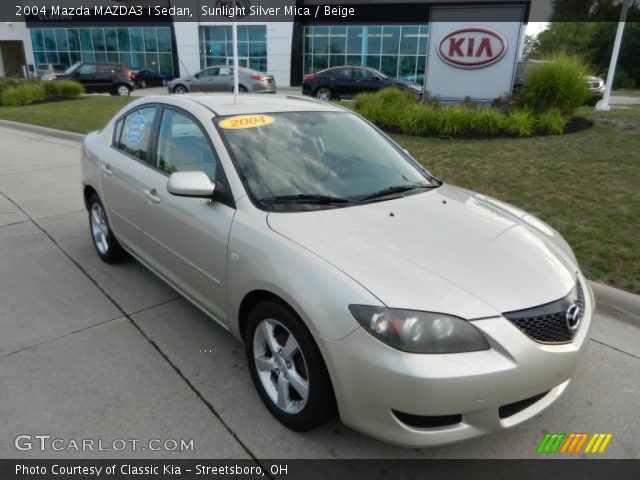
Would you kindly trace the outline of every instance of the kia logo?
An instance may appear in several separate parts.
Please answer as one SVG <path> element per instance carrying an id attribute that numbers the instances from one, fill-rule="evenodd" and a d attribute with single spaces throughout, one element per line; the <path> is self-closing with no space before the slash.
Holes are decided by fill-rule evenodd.
<path id="1" fill-rule="evenodd" d="M 463 27 L 455 30 L 444 36 L 440 41 L 438 47 L 438 53 L 441 59 L 447 63 L 455 67 L 472 69 L 485 67 L 498 61 L 505 55 L 507 48 L 506 40 L 502 34 L 494 30 L 484 27 Z"/>

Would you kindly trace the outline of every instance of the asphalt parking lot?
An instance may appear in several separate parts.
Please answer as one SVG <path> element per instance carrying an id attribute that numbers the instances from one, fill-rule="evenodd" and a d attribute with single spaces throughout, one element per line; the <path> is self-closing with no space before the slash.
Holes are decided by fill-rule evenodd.
<path id="1" fill-rule="evenodd" d="M 403 449 L 384 444 L 351 430 L 336 420 L 312 432 L 301 434 L 289 431 L 269 415 L 256 394 L 245 366 L 243 346 L 133 260 L 113 267 L 102 263 L 95 253 L 89 237 L 87 215 L 82 202 L 78 142 L 0 126 L 0 402 L 0 458 L 192 458 L 535 458 L 537 446 L 546 432 L 611 432 L 614 437 L 602 458 L 640 458 L 640 326 L 629 319 L 599 313 L 586 355 L 565 397 L 536 418 L 509 431 L 453 445 L 429 449 Z M 193 439 L 194 451 L 120 451 L 98 452 L 17 450 L 14 445 L 16 436 L 45 434 L 64 439 L 101 439 L 108 443 L 117 438 L 153 439 Z"/>

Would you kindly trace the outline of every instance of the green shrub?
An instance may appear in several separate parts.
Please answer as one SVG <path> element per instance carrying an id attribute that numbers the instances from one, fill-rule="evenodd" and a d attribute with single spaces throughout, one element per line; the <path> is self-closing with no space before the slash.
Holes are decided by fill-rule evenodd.
<path id="1" fill-rule="evenodd" d="M 474 119 L 477 114 L 474 110 L 469 110 L 459 106 L 455 106 L 453 107 L 445 107 L 438 111 L 438 134 L 444 136 L 452 136 L 472 131 L 474 123 Z"/>
<path id="2" fill-rule="evenodd" d="M 553 134 L 563 134 L 567 119 L 562 114 L 559 109 L 555 108 L 542 113 L 538 115 L 537 125 L 539 129 L 546 133 Z"/>
<path id="3" fill-rule="evenodd" d="M 399 129 L 400 125 L 407 110 L 418 103 L 412 95 L 395 88 L 384 89 L 374 94 L 361 94 L 356 97 L 354 103 L 354 110 L 359 113 L 372 122 L 384 126 Z"/>
<path id="4" fill-rule="evenodd" d="M 61 96 L 60 86 L 59 82 L 55 81 L 42 81 L 41 83 L 45 93 L 46 99 L 51 99 L 56 98 Z"/>
<path id="5" fill-rule="evenodd" d="M 512 112 L 504 119 L 504 127 L 506 132 L 523 137 L 530 136 L 534 133 L 535 121 L 534 117 L 531 111 L 524 109 L 526 110 L 521 110 Z"/>
<path id="6" fill-rule="evenodd" d="M 585 78 L 589 73 L 588 67 L 580 58 L 574 55 L 561 54 L 550 57 L 543 62 L 531 66 L 527 73 L 522 93 L 522 104 L 538 113 L 547 111 L 552 108 L 557 108 L 566 116 L 570 116 L 591 96 Z"/>
<path id="7" fill-rule="evenodd" d="M 68 80 L 61 80 L 53 82 L 58 84 L 58 87 L 60 92 L 60 96 L 67 98 L 76 97 L 84 93 L 85 91 L 84 86 L 80 83 Z"/>
<path id="8" fill-rule="evenodd" d="M 478 112 L 473 121 L 473 130 L 478 133 L 492 135 L 499 133 L 501 131 L 504 121 L 505 115 L 495 108 L 488 108 Z"/>
<path id="9" fill-rule="evenodd" d="M 406 111 L 399 126 L 399 130 L 403 133 L 408 135 L 421 136 L 437 133 L 439 124 L 438 112 L 426 105 L 415 103 Z"/>
<path id="10" fill-rule="evenodd" d="M 7 89 L 2 93 L 1 102 L 3 106 L 20 106 L 32 104 L 32 103 L 44 100 L 46 97 L 44 87 L 39 83 L 29 82 Z"/>
<path id="11" fill-rule="evenodd" d="M 0 78 L 0 95 L 6 90 L 10 88 L 14 88 L 18 86 L 20 83 L 20 79 L 14 78 Z"/>

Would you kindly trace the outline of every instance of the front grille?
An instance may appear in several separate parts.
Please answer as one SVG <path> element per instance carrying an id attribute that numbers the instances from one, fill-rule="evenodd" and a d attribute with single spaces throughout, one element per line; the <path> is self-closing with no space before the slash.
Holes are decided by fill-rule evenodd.
<path id="1" fill-rule="evenodd" d="M 559 300 L 543 305 L 523 310 L 509 312 L 502 314 L 528 336 L 537 342 L 548 344 L 556 344 L 571 343 L 577 331 L 571 331 L 567 325 L 567 311 L 572 304 L 578 305 L 580 309 L 581 321 L 584 314 L 585 304 L 584 294 L 581 285 L 576 282 L 576 288 L 567 296 Z"/>
<path id="2" fill-rule="evenodd" d="M 532 397 L 499 407 L 499 418 L 502 419 L 507 418 L 516 414 L 534 404 L 544 397 L 549 391 L 533 396 Z"/>
<path id="3" fill-rule="evenodd" d="M 454 425 L 462 421 L 462 415 L 458 414 L 435 416 L 428 416 L 416 415 L 392 410 L 393 414 L 403 423 L 411 427 L 418 428 L 433 428 Z"/>

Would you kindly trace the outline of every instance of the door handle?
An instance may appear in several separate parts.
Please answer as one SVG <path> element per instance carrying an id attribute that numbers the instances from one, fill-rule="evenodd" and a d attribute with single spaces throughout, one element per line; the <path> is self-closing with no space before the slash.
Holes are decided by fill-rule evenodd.
<path id="1" fill-rule="evenodd" d="M 111 166 L 108 164 L 103 164 L 101 167 L 102 170 L 104 174 L 109 175 L 113 175 L 113 171 L 111 170 Z"/>
<path id="2" fill-rule="evenodd" d="M 155 204 L 160 203 L 161 199 L 157 196 L 157 192 L 155 188 L 150 190 L 146 189 L 143 189 L 144 194 L 145 196 L 150 202 Z"/>

